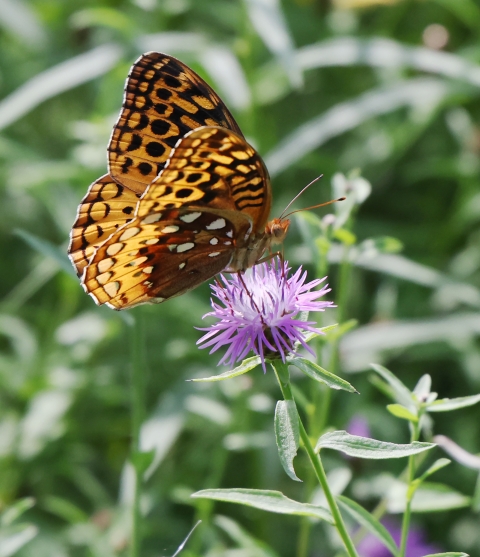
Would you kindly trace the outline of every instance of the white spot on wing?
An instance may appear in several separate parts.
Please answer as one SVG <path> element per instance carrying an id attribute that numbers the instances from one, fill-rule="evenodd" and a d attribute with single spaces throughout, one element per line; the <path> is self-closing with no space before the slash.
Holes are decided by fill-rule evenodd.
<path id="1" fill-rule="evenodd" d="M 187 265 L 185 264 L 187 263 L 183 262 L 181 263 L 180 263 L 178 267 L 180 271 L 182 269 Z"/>
<path id="2" fill-rule="evenodd" d="M 230 245 L 233 243 L 230 241 L 226 241 L 225 240 L 224 245 Z"/>
<path id="3" fill-rule="evenodd" d="M 132 227 L 130 228 L 126 228 L 124 232 L 122 234 L 119 239 L 121 241 L 125 241 L 137 235 L 141 230 L 139 227 Z"/>
<path id="4" fill-rule="evenodd" d="M 219 218 L 214 221 L 208 225 L 206 227 L 207 230 L 216 230 L 224 228 L 226 226 L 226 222 L 224 218 Z"/>
<path id="5" fill-rule="evenodd" d="M 219 252 L 212 252 L 207 255 L 210 257 L 215 257 L 219 255 L 221 253 Z"/>
<path id="6" fill-rule="evenodd" d="M 165 234 L 177 232 L 179 229 L 179 227 L 175 225 L 170 225 L 165 227 L 160 231 L 163 233 L 167 233 Z"/>
<path id="7" fill-rule="evenodd" d="M 147 215 L 141 222 L 141 224 L 151 224 L 157 222 L 162 219 L 162 214 L 160 213 L 152 213 L 154 214 Z"/>
<path id="8" fill-rule="evenodd" d="M 96 279 L 99 284 L 102 285 L 104 284 L 112 277 L 113 273 L 111 272 L 104 272 L 104 273 L 97 275 Z"/>
<path id="9" fill-rule="evenodd" d="M 214 237 L 210 240 L 209 244 L 214 245 L 218 244 L 219 241 L 218 238 Z"/>
<path id="10" fill-rule="evenodd" d="M 191 212 L 193 213 L 188 213 L 184 215 L 180 216 L 180 220 L 181 220 L 186 223 L 190 223 L 194 221 L 201 216 L 201 212 Z"/>
<path id="11" fill-rule="evenodd" d="M 98 270 L 102 273 L 103 273 L 109 270 L 114 264 L 114 260 L 111 258 L 106 258 L 108 259 L 101 260 L 98 264 Z"/>
<path id="12" fill-rule="evenodd" d="M 123 249 L 124 245 L 123 243 L 117 243 L 119 242 L 115 243 L 114 243 L 107 247 L 106 252 L 109 256 L 113 256 L 115 255 Z"/>
<path id="13" fill-rule="evenodd" d="M 231 238 L 233 238 L 233 231 L 231 230 L 227 232 L 226 235 L 227 236 Z"/>
<path id="14" fill-rule="evenodd" d="M 188 242 L 183 244 L 178 245 L 177 249 L 177 253 L 180 253 L 188 251 L 194 248 L 195 246 L 196 245 L 192 242 Z"/>
<path id="15" fill-rule="evenodd" d="M 104 291 L 111 297 L 114 297 L 117 293 L 120 288 L 120 283 L 117 281 L 109 283 L 108 283 L 103 286 Z"/>

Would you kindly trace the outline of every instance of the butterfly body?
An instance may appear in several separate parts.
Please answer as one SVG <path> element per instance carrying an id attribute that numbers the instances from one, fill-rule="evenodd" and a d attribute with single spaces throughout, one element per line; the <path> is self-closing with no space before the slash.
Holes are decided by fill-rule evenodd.
<path id="1" fill-rule="evenodd" d="M 127 80 L 123 110 L 113 132 L 109 147 L 109 173 L 92 184 L 80 207 L 72 230 L 69 254 L 86 291 L 96 302 L 117 309 L 127 309 L 143 303 L 158 303 L 188 291 L 222 271 L 244 271 L 258 262 L 273 243 L 282 241 L 290 221 L 277 219 L 267 223 L 271 202 L 271 186 L 267 170 L 258 153 L 245 141 L 233 117 L 210 87 L 188 67 L 172 57 L 157 53 L 144 54 L 134 65 Z"/>

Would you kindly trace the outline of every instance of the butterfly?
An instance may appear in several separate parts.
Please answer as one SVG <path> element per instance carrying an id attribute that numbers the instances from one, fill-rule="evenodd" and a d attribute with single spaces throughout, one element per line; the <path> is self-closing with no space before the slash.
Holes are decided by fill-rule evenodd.
<path id="1" fill-rule="evenodd" d="M 187 292 L 220 272 L 242 272 L 259 262 L 272 244 L 282 242 L 288 230 L 289 219 L 268 219 L 272 199 L 271 182 L 266 167 L 256 150 L 247 143 L 231 113 L 210 86 L 184 63 L 166 54 L 150 52 L 143 55 L 134 63 L 127 78 L 122 110 L 113 130 L 108 148 L 108 173 L 93 183 L 81 203 L 72 229 L 68 254 L 85 290 L 98 305 L 103 304 L 119 311 L 145 303 L 159 303 Z"/>

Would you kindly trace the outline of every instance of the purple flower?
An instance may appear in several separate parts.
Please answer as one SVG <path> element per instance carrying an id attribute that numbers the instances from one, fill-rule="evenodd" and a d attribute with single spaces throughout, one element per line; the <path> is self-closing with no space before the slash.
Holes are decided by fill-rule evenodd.
<path id="1" fill-rule="evenodd" d="M 406 546 L 406 557 L 422 557 L 425 555 L 438 553 L 442 550 L 437 544 L 428 543 L 425 539 L 425 533 L 419 528 L 414 526 L 410 528 Z M 375 537 L 371 534 L 367 534 L 358 545 L 358 552 L 361 557 L 391 557 L 390 551 Z M 400 546 L 401 536 L 401 527 L 395 522 L 386 519 L 383 523 L 392 536 L 397 545 Z"/>
<path id="2" fill-rule="evenodd" d="M 218 365 L 225 363 L 230 365 L 242 360 L 251 350 L 260 357 L 265 372 L 265 358 L 280 358 L 285 362 L 287 356 L 295 352 L 294 344 L 298 342 L 313 354 L 305 341 L 305 333 L 309 331 L 321 334 L 320 330 L 314 327 L 315 322 L 297 319 L 300 312 L 323 311 L 327 307 L 335 307 L 331 301 L 317 301 L 330 291 L 327 284 L 318 290 L 310 291 L 324 281 L 326 277 L 305 283 L 306 273 L 300 267 L 293 276 L 288 277 L 290 269 L 287 262 L 276 265 L 274 261 L 257 265 L 247 274 L 233 274 L 228 278 L 222 274 L 217 283 L 210 286 L 218 302 L 211 300 L 213 311 L 208 313 L 203 317 L 211 316 L 217 319 L 216 323 L 202 330 L 208 331 L 197 343 L 202 348 L 212 347 L 210 353 L 214 352 L 223 346 L 228 346 L 227 350 Z"/>
<path id="3" fill-rule="evenodd" d="M 371 434 L 369 425 L 367 419 L 361 415 L 355 414 L 351 419 L 348 424 L 346 428 L 347 432 L 353 435 L 369 438 Z"/>

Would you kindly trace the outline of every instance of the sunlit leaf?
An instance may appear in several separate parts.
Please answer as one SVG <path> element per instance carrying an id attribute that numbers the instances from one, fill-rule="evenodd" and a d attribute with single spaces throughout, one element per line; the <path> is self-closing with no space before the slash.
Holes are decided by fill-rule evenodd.
<path id="1" fill-rule="evenodd" d="M 296 475 L 293 465 L 293 461 L 296 455 L 299 444 L 299 422 L 297 410 L 294 402 L 281 400 L 277 402 L 275 413 L 275 433 L 276 441 L 281 463 L 285 471 L 290 478 L 296 481 L 301 481 Z"/>
<path id="2" fill-rule="evenodd" d="M 315 448 L 316 453 L 321 449 L 328 448 L 340 451 L 353 457 L 369 459 L 380 459 L 401 458 L 422 452 L 437 446 L 433 443 L 415 442 L 408 444 L 398 444 L 352 435 L 344 431 L 335 431 L 324 434 L 320 437 Z"/>
<path id="3" fill-rule="evenodd" d="M 199 491 L 193 494 L 192 497 L 197 498 L 206 498 L 221 501 L 241 504 L 275 513 L 304 516 L 310 516 L 333 523 L 333 520 L 328 510 L 321 507 L 297 502 L 284 496 L 281 492 L 276 491 L 264 490 L 244 489 L 239 488 L 235 489 L 210 489 Z"/>

